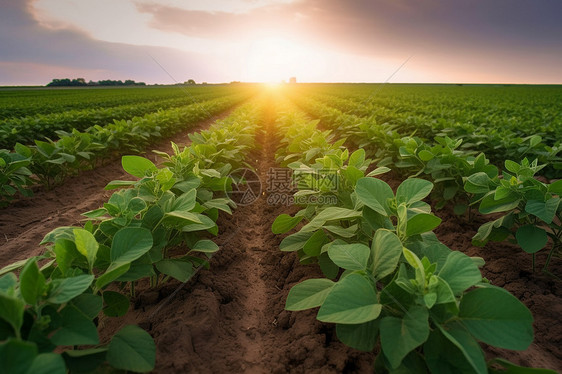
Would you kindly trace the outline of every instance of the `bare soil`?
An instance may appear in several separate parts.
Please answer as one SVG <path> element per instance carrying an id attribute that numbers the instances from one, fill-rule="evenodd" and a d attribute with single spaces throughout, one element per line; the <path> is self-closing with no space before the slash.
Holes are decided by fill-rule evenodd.
<path id="1" fill-rule="evenodd" d="M 121 318 L 101 318 L 100 329 L 103 340 L 124 324 L 135 323 L 146 329 L 155 339 L 158 352 L 155 373 L 371 373 L 376 353 L 365 353 L 348 348 L 336 339 L 334 325 L 319 323 L 315 318 L 316 311 L 288 312 L 283 309 L 290 287 L 305 279 L 323 276 L 316 265 L 300 265 L 295 253 L 281 253 L 278 248 L 282 237 L 271 233 L 271 225 L 276 216 L 282 213 L 294 213 L 296 208 L 280 205 L 274 206 L 267 203 L 268 192 L 264 190 L 262 196 L 253 204 L 239 207 L 232 216 L 220 216 L 219 221 L 220 234 L 215 239 L 221 250 L 211 259 L 211 270 L 202 270 L 186 284 L 172 281 L 157 289 L 150 289 L 147 284 L 137 285 L 137 295 L 127 315 Z M 471 239 L 477 229 L 488 218 L 479 216 L 469 222 L 445 209 L 435 213 L 444 220 L 436 232 L 443 242 L 452 248 L 485 259 L 484 275 L 493 283 L 506 288 L 524 302 L 531 310 L 535 319 L 535 342 L 524 352 L 505 351 L 484 347 L 489 358 L 499 355 L 519 364 L 562 370 L 562 301 L 561 282 L 550 277 L 532 273 L 530 257 L 514 246 L 504 243 L 495 243 L 482 248 L 472 246 Z M 0 266 L 41 252 L 39 242 L 46 233 L 57 226 L 79 224 L 81 212 L 99 207 L 110 195 L 102 190 L 108 181 L 125 177 L 117 163 L 82 175 L 51 191 L 40 193 L 33 199 L 23 200 L 0 212 L 0 228 L 6 241 L 0 248 Z M 258 141 L 261 147 L 252 153 L 250 159 L 265 187 L 268 169 L 275 166 L 274 151 L 278 142 L 272 130 L 272 112 L 266 116 Z M 550 271 L 561 275 L 562 263 L 554 258 Z M 400 181 L 391 174 L 389 182 L 395 188 Z M 536 262 L 545 261 L 542 253 Z M 166 150 L 167 145 L 163 144 L 158 149 Z M 209 125 L 207 120 L 199 128 Z"/>

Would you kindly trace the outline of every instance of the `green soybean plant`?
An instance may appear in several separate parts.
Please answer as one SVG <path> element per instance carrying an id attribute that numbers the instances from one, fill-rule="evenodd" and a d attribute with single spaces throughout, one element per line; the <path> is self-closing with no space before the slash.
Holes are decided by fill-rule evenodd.
<path id="1" fill-rule="evenodd" d="M 492 178 L 486 173 L 476 173 L 466 178 L 464 187 L 466 191 L 474 195 L 472 204 L 478 204 L 479 210 L 481 214 L 503 213 L 502 216 L 481 226 L 473 239 L 473 244 L 483 246 L 489 241 L 503 241 L 510 237 L 526 252 L 533 255 L 533 271 L 535 267 L 535 254 L 547 246 L 550 237 L 551 243 L 548 257 L 543 268 L 545 272 L 553 255 L 559 255 L 562 248 L 562 228 L 561 224 L 562 212 L 561 198 L 562 194 L 562 181 L 547 183 L 541 182 L 533 176 L 545 166 L 539 165 L 537 160 L 530 162 L 525 158 L 519 163 L 509 160 L 505 160 L 505 169 L 501 178 L 497 177 Z"/>
<path id="2" fill-rule="evenodd" d="M 37 373 L 59 374 L 92 371 L 101 366 L 110 366 L 114 368 L 136 372 L 149 372 L 155 367 L 155 345 L 150 335 L 139 327 L 130 325 L 124 327 L 113 336 L 108 344 L 100 344 L 97 328 L 98 316 L 109 296 L 92 293 L 94 275 L 81 272 L 75 268 L 68 271 L 65 275 L 53 273 L 52 261 L 39 268 L 39 260 L 46 260 L 42 257 L 34 257 L 25 261 L 18 278 L 15 273 L 6 268 L 1 271 L 0 282 L 0 357 L 3 372 L 16 374 Z M 77 238 L 83 238 L 86 234 L 81 231 L 76 231 Z"/>
<path id="3" fill-rule="evenodd" d="M 12 200 L 15 194 L 19 192 L 24 196 L 31 196 L 32 192 L 29 188 L 33 182 L 31 178 L 32 173 L 29 169 L 31 162 L 32 153 L 31 149 L 17 142 L 14 153 L 4 149 L 0 149 L 0 208 Z"/>
<path id="4" fill-rule="evenodd" d="M 394 193 L 386 183 L 378 179 L 365 177 L 358 180 L 354 191 L 357 232 L 353 236 L 326 244 L 321 249 L 338 269 L 336 277 L 304 280 L 291 289 L 286 302 L 286 310 L 296 311 L 319 307 L 317 317 L 321 322 L 335 323 L 338 338 L 347 345 L 360 350 L 368 351 L 381 347 L 374 366 L 377 372 L 434 373 L 488 373 L 488 365 L 478 342 L 508 349 L 522 350 L 527 348 L 533 340 L 532 315 L 520 301 L 503 289 L 490 285 L 482 276 L 478 267 L 484 264 L 482 258 L 472 258 L 460 252 L 453 251 L 438 241 L 432 231 L 442 221 L 433 215 L 428 204 L 422 201 L 432 192 L 433 184 L 425 180 L 412 178 L 405 180 Z"/>

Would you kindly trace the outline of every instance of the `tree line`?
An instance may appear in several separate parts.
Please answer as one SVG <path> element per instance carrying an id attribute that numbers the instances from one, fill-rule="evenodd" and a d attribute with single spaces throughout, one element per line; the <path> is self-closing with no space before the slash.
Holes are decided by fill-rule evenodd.
<path id="1" fill-rule="evenodd" d="M 106 80 L 92 81 L 86 82 L 84 78 L 68 79 L 70 78 L 65 78 L 61 79 L 54 79 L 46 85 L 49 87 L 66 86 L 144 86 L 147 84 L 143 82 L 136 82 L 133 80 L 127 80 L 123 81 L 119 80 Z"/>

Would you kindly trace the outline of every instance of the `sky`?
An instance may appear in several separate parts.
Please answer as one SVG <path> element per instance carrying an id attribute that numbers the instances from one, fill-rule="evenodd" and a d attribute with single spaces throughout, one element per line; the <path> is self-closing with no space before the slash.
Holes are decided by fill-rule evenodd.
<path id="1" fill-rule="evenodd" d="M 277 82 L 295 76 L 299 82 L 490 83 L 562 84 L 562 0 L 222 0 L 0 0 L 0 85 L 43 85 L 55 78 L 83 78 L 87 80 L 128 79 L 150 83 L 171 84 L 188 80 L 213 83 L 236 81 Z"/>

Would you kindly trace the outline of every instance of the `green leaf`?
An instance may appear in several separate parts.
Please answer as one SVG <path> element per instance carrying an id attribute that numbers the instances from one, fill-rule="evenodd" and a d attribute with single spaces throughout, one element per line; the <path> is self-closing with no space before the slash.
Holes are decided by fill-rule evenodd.
<path id="1" fill-rule="evenodd" d="M 533 317 L 527 307 L 511 294 L 502 289 L 494 288 L 479 288 L 469 292 L 461 298 L 459 316 L 463 324 L 473 336 L 487 344 L 502 348 L 517 350 L 525 350 L 533 340 Z"/>
<path id="2" fill-rule="evenodd" d="M 178 197 L 174 202 L 172 208 L 173 211 L 192 211 L 195 206 L 197 194 L 197 189 L 191 189 Z"/>
<path id="3" fill-rule="evenodd" d="M 490 193 L 483 198 L 480 204 L 479 209 L 480 213 L 486 214 L 509 211 L 515 208 L 519 205 L 520 199 L 516 194 L 512 194 L 504 198 L 497 200 L 494 199 L 494 194 Z"/>
<path id="4" fill-rule="evenodd" d="M 128 325 L 114 335 L 109 345 L 107 355 L 107 360 L 112 367 L 123 370 L 127 370 L 135 372 L 147 372 L 154 369 L 156 354 L 156 348 L 153 339 L 147 332 L 136 326 L 132 325 Z"/>
<path id="5" fill-rule="evenodd" d="M 71 302 L 73 306 L 84 314 L 88 319 L 93 320 L 98 315 L 102 308 L 102 297 L 94 294 L 84 293 L 74 298 Z"/>
<path id="6" fill-rule="evenodd" d="M 157 167 L 149 160 L 143 157 L 137 156 L 122 156 L 122 165 L 124 170 L 128 173 L 134 176 L 141 178 L 147 175 L 147 172 L 153 172 L 157 171 Z"/>
<path id="7" fill-rule="evenodd" d="M 403 318 L 391 317 L 385 317 L 380 320 L 380 329 L 381 345 L 383 353 L 390 363 L 392 368 L 397 368 L 408 353 L 426 341 L 429 335 L 430 330 L 428 320 L 429 315 L 427 309 L 418 306 L 414 306 L 409 309 Z"/>
<path id="8" fill-rule="evenodd" d="M 322 211 L 317 215 L 306 225 L 301 229 L 301 232 L 307 232 L 314 231 L 322 227 L 325 223 L 329 221 L 340 220 L 344 220 L 356 218 L 361 217 L 362 214 L 361 211 L 337 207 L 328 207 Z"/>
<path id="9" fill-rule="evenodd" d="M 286 252 L 298 251 L 303 248 L 305 244 L 308 240 L 313 234 L 312 232 L 298 232 L 288 236 L 282 240 L 279 246 L 280 250 Z"/>
<path id="10" fill-rule="evenodd" d="M 23 319 L 25 304 L 21 299 L 13 297 L 5 293 L 0 291 L 0 318 L 2 319 L 11 325 L 15 332 L 19 332 L 21 328 L 23 323 Z"/>
<path id="11" fill-rule="evenodd" d="M 369 249 L 366 245 L 358 243 L 349 244 L 331 245 L 328 250 L 328 254 L 331 260 L 339 267 L 349 270 L 363 270 L 366 268 L 370 253 Z"/>
<path id="12" fill-rule="evenodd" d="M 115 180 L 110 182 L 103 188 L 106 190 L 110 190 L 123 188 L 131 186 L 138 182 L 134 181 L 127 181 L 119 180 Z"/>
<path id="13" fill-rule="evenodd" d="M 36 258 L 31 258 L 26 264 L 22 270 L 20 276 L 20 289 L 22 296 L 27 303 L 31 305 L 35 305 L 41 297 L 45 291 L 46 286 L 46 282 L 45 278 L 38 268 Z"/>
<path id="14" fill-rule="evenodd" d="M 275 234 L 282 234 L 287 232 L 294 228 L 303 218 L 303 216 L 298 216 L 292 217 L 287 214 L 280 214 L 275 220 L 272 226 L 272 232 Z"/>
<path id="15" fill-rule="evenodd" d="M 191 278 L 194 273 L 192 263 L 190 262 L 179 260 L 169 259 L 165 259 L 160 261 L 155 264 L 156 268 L 162 273 L 170 276 L 182 282 L 187 282 Z"/>
<path id="16" fill-rule="evenodd" d="M 94 372 L 102 363 L 106 361 L 106 353 L 108 349 L 105 347 L 100 348 L 94 348 L 75 350 L 66 350 L 63 354 L 66 364 L 71 373 L 85 373 Z"/>
<path id="17" fill-rule="evenodd" d="M 338 339 L 347 345 L 355 349 L 368 352 L 372 351 L 376 345 L 379 329 L 380 320 L 374 320 L 361 324 L 336 324 L 336 331 Z"/>
<path id="18" fill-rule="evenodd" d="M 84 229 L 74 229 L 73 232 L 74 233 L 76 249 L 83 255 L 85 256 L 87 260 L 91 270 L 93 268 L 96 258 L 97 252 L 99 247 L 98 243 L 92 234 L 88 231 Z"/>
<path id="19" fill-rule="evenodd" d="M 103 299 L 105 306 L 103 310 L 105 315 L 112 317 L 119 317 L 125 315 L 129 309 L 130 303 L 129 299 L 125 296 L 120 293 L 112 291 L 104 291 L 103 294 Z"/>
<path id="20" fill-rule="evenodd" d="M 538 200 L 529 200 L 525 207 L 525 211 L 536 216 L 548 224 L 551 224 L 560 203 L 560 197 L 555 197 L 551 198 L 545 202 Z"/>
<path id="21" fill-rule="evenodd" d="M 50 340 L 57 345 L 88 345 L 99 344 L 99 338 L 95 324 L 76 308 L 74 306 L 68 305 L 60 312 L 61 322 L 61 328 L 57 330 Z"/>
<path id="22" fill-rule="evenodd" d="M 66 367 L 64 360 L 61 355 L 53 353 L 43 353 L 36 356 L 31 364 L 30 368 L 28 369 L 27 374 L 64 374 L 67 372 Z"/>
<path id="23" fill-rule="evenodd" d="M 322 305 L 326 297 L 331 290 L 335 283 L 328 279 L 323 278 L 319 279 L 308 279 L 292 287 L 287 297 L 286 301 L 285 310 L 298 311 L 317 307 Z"/>
<path id="24" fill-rule="evenodd" d="M 434 158 L 434 154 L 431 152 L 427 150 L 421 150 L 418 154 L 418 156 L 421 160 L 426 162 Z"/>
<path id="25" fill-rule="evenodd" d="M 344 278 L 334 285 L 318 312 L 317 319 L 323 322 L 350 324 L 358 324 L 370 321 L 375 319 L 379 316 L 382 306 L 378 302 L 375 290 L 372 284 L 364 276 L 353 273 Z"/>
<path id="26" fill-rule="evenodd" d="M 389 210 L 387 200 L 393 198 L 394 194 L 390 186 L 383 181 L 376 178 L 366 177 L 358 180 L 357 182 L 355 191 L 359 200 L 365 205 L 382 215 L 387 216 L 389 215 Z"/>
<path id="27" fill-rule="evenodd" d="M 432 373 L 455 374 L 461 373 L 464 374 L 486 374 L 486 363 L 481 349 L 476 341 L 463 329 L 456 328 L 450 334 L 440 326 L 433 330 L 423 347 L 427 365 Z"/>
<path id="28" fill-rule="evenodd" d="M 431 214 L 419 213 L 414 216 L 407 221 L 406 235 L 409 236 L 417 235 L 426 232 L 431 231 L 435 228 L 440 224 L 442 220 L 438 217 Z"/>
<path id="29" fill-rule="evenodd" d="M 371 249 L 373 261 L 371 270 L 377 279 L 380 279 L 390 274 L 395 270 L 401 255 L 403 246 L 399 238 L 391 231 L 384 229 L 378 229 L 374 236 Z"/>
<path id="30" fill-rule="evenodd" d="M 545 247 L 548 241 L 548 237 L 546 232 L 544 229 L 531 224 L 525 225 L 518 228 L 515 235 L 517 242 L 525 252 L 530 253 L 535 253 Z"/>
<path id="31" fill-rule="evenodd" d="M 213 241 L 206 239 L 202 239 L 204 240 L 199 240 L 191 249 L 191 250 L 204 253 L 214 253 L 218 251 L 219 250 L 219 246 L 215 243 Z"/>
<path id="32" fill-rule="evenodd" d="M 131 268 L 131 263 L 126 263 L 124 264 L 113 264 L 107 269 L 105 273 L 99 276 L 96 280 L 96 288 L 101 289 L 127 272 Z"/>
<path id="33" fill-rule="evenodd" d="M 306 242 L 303 247 L 303 250 L 306 255 L 316 257 L 320 255 L 322 250 L 323 245 L 327 243 L 329 240 L 328 236 L 324 232 L 324 230 L 320 229 L 313 234 Z"/>
<path id="34" fill-rule="evenodd" d="M 37 355 L 37 346 L 33 343 L 20 340 L 9 339 L 1 344 L 0 345 L 0 359 L 1 365 L 0 369 L 2 373 L 11 374 L 27 374 L 29 369 L 31 366 L 33 361 Z"/>
<path id="35" fill-rule="evenodd" d="M 478 172 L 469 176 L 465 182 L 464 189 L 468 192 L 474 194 L 484 194 L 490 192 L 490 177 L 486 173 L 482 172 Z"/>
<path id="36" fill-rule="evenodd" d="M 455 295 L 457 295 L 474 285 L 482 281 L 482 276 L 480 270 L 471 258 L 463 253 L 458 251 L 451 251 L 449 254 L 445 263 L 438 274 L 440 278 L 444 280 L 449 286 Z"/>
<path id="37" fill-rule="evenodd" d="M 396 193 L 397 205 L 404 202 L 408 205 L 417 201 L 419 201 L 428 196 L 433 188 L 433 184 L 426 180 L 414 178 L 408 178 L 398 186 Z"/>
<path id="38" fill-rule="evenodd" d="M 94 278 L 93 275 L 84 274 L 78 276 L 66 278 L 56 279 L 51 282 L 51 287 L 47 301 L 56 304 L 62 304 L 71 300 L 84 292 L 91 284 Z"/>
<path id="39" fill-rule="evenodd" d="M 365 161 L 365 155 L 366 157 L 365 150 L 361 148 L 353 152 L 349 158 L 348 164 L 349 166 L 353 166 L 357 168 L 361 167 Z"/>
<path id="40" fill-rule="evenodd" d="M 548 192 L 558 195 L 562 197 L 562 179 L 559 180 L 548 185 L 548 189 L 547 187 Z"/>
<path id="41" fill-rule="evenodd" d="M 111 248 L 110 257 L 112 264 L 124 264 L 129 263 L 139 258 L 150 250 L 153 244 L 153 238 L 150 230 L 139 227 L 126 227 L 119 230 L 114 236 Z"/>

